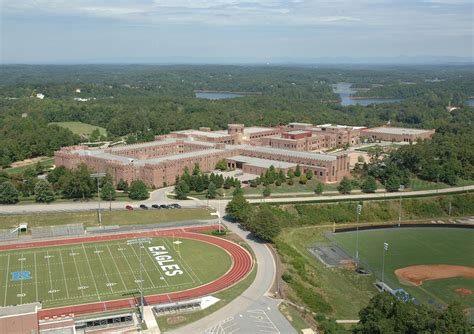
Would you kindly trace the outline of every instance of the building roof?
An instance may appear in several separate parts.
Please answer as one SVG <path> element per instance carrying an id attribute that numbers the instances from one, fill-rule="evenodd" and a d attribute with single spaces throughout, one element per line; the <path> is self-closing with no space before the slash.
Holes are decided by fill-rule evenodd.
<path id="1" fill-rule="evenodd" d="M 176 160 L 187 158 L 205 156 L 209 155 L 213 153 L 221 153 L 225 152 L 225 150 L 217 149 L 207 149 L 205 150 L 189 152 L 188 152 L 172 155 L 163 156 L 155 158 L 149 159 L 135 160 L 135 164 L 139 165 L 160 163 L 165 161 Z"/>
<path id="2" fill-rule="evenodd" d="M 376 132 L 384 134 L 403 135 L 417 135 L 429 133 L 433 132 L 433 130 L 419 129 L 406 128 L 392 127 L 378 127 L 374 128 L 370 128 L 365 131 L 374 132 Z"/>
<path id="3" fill-rule="evenodd" d="M 256 146 L 244 145 L 231 145 L 230 148 L 234 147 L 237 148 L 244 149 L 252 151 L 272 154 L 279 155 L 285 155 L 294 157 L 298 158 L 319 160 L 326 161 L 333 161 L 337 160 L 337 156 L 335 155 L 317 153 L 301 151 L 288 150 L 284 149 L 280 149 L 269 147 Z"/>
<path id="4" fill-rule="evenodd" d="M 300 130 L 291 130 L 293 131 L 289 131 L 286 133 L 293 135 L 306 134 L 311 133 L 310 131 Z"/>
<path id="5" fill-rule="evenodd" d="M 166 138 L 164 139 L 155 141 L 140 143 L 128 145 L 118 146 L 110 148 L 108 148 L 108 150 L 114 152 L 132 149 L 137 149 L 156 146 L 164 145 L 169 144 L 176 143 L 177 139 L 175 138 Z"/>
<path id="6" fill-rule="evenodd" d="M 224 133 L 216 131 L 203 131 L 191 129 L 188 130 L 175 131 L 171 133 L 189 135 L 202 136 L 212 138 L 220 138 L 227 137 L 229 136 L 228 132 Z"/>
<path id="7" fill-rule="evenodd" d="M 289 125 L 293 125 L 306 126 L 312 126 L 312 124 L 310 123 L 304 123 L 296 122 L 293 122 L 289 123 Z"/>
<path id="8" fill-rule="evenodd" d="M 265 168 L 270 168 L 268 167 L 273 166 L 276 168 L 287 169 L 296 167 L 297 163 L 291 163 L 273 160 L 267 159 L 253 158 L 255 157 L 249 157 L 238 155 L 240 156 L 235 156 L 228 158 L 227 159 L 236 161 L 251 165 L 253 166 Z"/>
<path id="9" fill-rule="evenodd" d="M 244 130 L 244 134 L 252 134 L 262 132 L 273 131 L 274 129 L 275 128 L 261 127 L 245 127 Z"/>
<path id="10" fill-rule="evenodd" d="M 0 318 L 3 317 L 12 316 L 21 314 L 34 313 L 38 310 L 42 308 L 40 303 L 31 303 L 29 304 L 16 305 L 14 306 L 0 307 Z"/>

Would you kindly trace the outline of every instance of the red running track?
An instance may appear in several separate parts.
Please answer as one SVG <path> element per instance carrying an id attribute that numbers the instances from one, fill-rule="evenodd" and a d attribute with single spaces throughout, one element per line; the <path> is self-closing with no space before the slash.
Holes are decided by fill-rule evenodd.
<path id="1" fill-rule="evenodd" d="M 214 293 L 227 288 L 235 284 L 249 274 L 253 266 L 253 260 L 251 254 L 242 247 L 230 241 L 223 239 L 203 234 L 193 233 L 199 231 L 216 229 L 218 226 L 207 226 L 203 227 L 196 227 L 171 230 L 138 232 L 119 234 L 72 238 L 72 239 L 42 241 L 4 245 L 0 245 L 0 250 L 6 250 L 45 247 L 69 244 L 95 242 L 112 240 L 129 239 L 137 237 L 150 237 L 173 236 L 198 240 L 216 245 L 222 248 L 228 252 L 232 259 L 232 267 L 222 276 L 216 280 L 200 286 L 186 290 L 164 294 L 152 295 L 145 297 L 145 304 L 153 304 L 191 299 L 200 297 Z M 64 307 L 40 310 L 38 314 L 40 319 L 51 318 L 55 316 L 59 316 L 72 314 L 85 314 L 134 307 L 138 301 L 134 298 L 122 299 Z"/>

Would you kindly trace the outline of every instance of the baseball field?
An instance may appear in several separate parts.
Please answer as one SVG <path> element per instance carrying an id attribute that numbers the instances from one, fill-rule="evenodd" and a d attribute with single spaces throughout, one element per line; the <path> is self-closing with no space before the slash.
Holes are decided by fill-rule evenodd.
<path id="1" fill-rule="evenodd" d="M 161 294 L 191 289 L 213 281 L 223 276 L 230 268 L 232 264 L 231 256 L 222 248 L 207 242 L 186 238 L 171 236 L 151 237 L 148 243 L 144 243 L 141 249 L 139 244 L 129 244 L 127 239 L 109 241 L 76 243 L 67 245 L 0 251 L 0 305 L 3 306 L 41 301 L 44 308 L 90 303 L 138 296 L 141 278 L 145 295 Z M 142 275 L 140 278 L 140 250 L 143 267 Z"/>
<path id="2" fill-rule="evenodd" d="M 385 251 L 384 272 L 385 282 L 392 288 L 403 288 L 419 301 L 441 307 L 452 302 L 458 302 L 472 313 L 474 306 L 474 229 L 446 228 L 401 228 L 395 229 L 366 230 L 359 232 L 359 252 L 362 266 L 369 269 L 380 281 L 382 277 L 383 257 Z M 336 243 L 351 256 L 355 256 L 357 234 L 354 232 L 334 233 L 331 238 Z"/>

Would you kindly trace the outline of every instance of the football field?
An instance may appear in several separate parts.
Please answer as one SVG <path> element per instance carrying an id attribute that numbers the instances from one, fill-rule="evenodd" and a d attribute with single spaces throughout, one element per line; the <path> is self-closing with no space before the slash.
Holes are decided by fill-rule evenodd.
<path id="1" fill-rule="evenodd" d="M 80 243 L 31 249 L 19 249 L 0 252 L 0 306 L 37 302 L 42 302 L 44 308 L 96 302 L 133 297 L 139 295 L 140 281 L 140 248 L 138 244 L 128 245 L 126 238 L 121 240 Z M 216 280 L 227 272 L 233 263 L 230 255 L 220 247 L 204 242 L 187 238 L 167 237 L 154 237 L 149 244 L 143 244 L 141 251 L 143 264 L 142 279 L 145 295 L 159 294 L 185 290 Z"/>
<path id="2" fill-rule="evenodd" d="M 474 278 L 458 275 L 460 276 L 434 278 L 425 280 L 421 285 L 416 286 L 400 281 L 395 272 L 398 269 L 414 266 L 436 266 L 440 265 L 461 266 L 470 270 L 474 270 L 474 230 L 457 228 L 409 228 L 365 230 L 359 232 L 359 252 L 362 266 L 371 270 L 377 278 L 381 279 L 383 265 L 385 282 L 392 288 L 402 288 L 422 302 L 441 306 L 454 302 L 458 302 L 466 308 L 474 308 L 474 294 L 460 294 L 459 289 L 474 292 Z M 351 256 L 355 256 L 356 241 L 357 237 L 356 232 L 335 233 L 331 238 Z M 388 244 L 384 260 L 384 243 Z"/>

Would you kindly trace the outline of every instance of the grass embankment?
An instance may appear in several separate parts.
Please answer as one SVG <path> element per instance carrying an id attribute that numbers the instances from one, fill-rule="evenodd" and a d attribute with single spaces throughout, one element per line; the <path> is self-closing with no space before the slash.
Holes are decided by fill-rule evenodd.
<path id="1" fill-rule="evenodd" d="M 156 317 L 157 322 L 161 331 L 164 332 L 170 331 L 186 325 L 196 321 L 211 314 L 226 305 L 239 296 L 251 285 L 255 278 L 257 273 L 257 265 L 255 262 L 251 273 L 243 280 L 231 287 L 223 291 L 222 291 L 212 295 L 215 297 L 221 300 L 220 301 L 204 310 L 191 313 L 186 313 L 175 315 L 167 315 Z M 230 233 L 222 237 L 239 244 L 253 254 L 248 244 L 235 234 Z"/>
<path id="2" fill-rule="evenodd" d="M 140 225 L 164 223 L 193 220 L 207 220 L 215 218 L 209 214 L 212 212 L 206 208 L 183 208 L 181 209 L 163 209 L 157 210 L 153 209 L 145 210 L 123 211 L 106 211 L 102 212 L 102 221 L 103 225 Z M 20 223 L 28 223 L 29 227 L 50 226 L 77 223 L 82 223 L 85 227 L 98 226 L 98 221 L 97 212 L 82 212 L 66 213 L 62 212 L 60 213 L 9 215 L 0 215 L 0 229 L 8 229 L 18 225 Z"/>
<path id="3" fill-rule="evenodd" d="M 39 161 L 32 161 L 31 163 L 27 163 L 23 165 L 16 167 L 8 168 L 4 170 L 7 174 L 13 176 L 13 175 L 17 175 L 23 173 L 28 169 L 31 168 L 35 168 L 35 165 L 38 163 L 42 166 L 43 170 L 47 170 L 51 168 L 54 164 L 54 160 L 53 158 L 45 157 L 45 158 Z"/>
<path id="4" fill-rule="evenodd" d="M 89 124 L 80 122 L 52 122 L 51 125 L 55 125 L 69 129 L 69 130 L 75 134 L 80 135 L 84 135 L 88 136 L 96 129 L 98 129 L 101 136 L 106 136 L 106 130 L 105 128 Z"/>
<path id="5" fill-rule="evenodd" d="M 358 319 L 358 311 L 365 306 L 376 291 L 373 285 L 373 276 L 362 276 L 357 274 L 352 270 L 341 268 L 327 268 L 308 252 L 307 247 L 317 244 L 330 244 L 323 233 L 332 231 L 332 223 L 354 223 L 356 219 L 355 210 L 357 202 L 349 202 L 328 204 L 308 204 L 286 205 L 275 207 L 274 212 L 285 227 L 275 241 L 275 245 L 286 270 L 284 287 L 288 299 L 300 305 L 304 305 L 313 312 L 337 319 Z M 402 214 L 403 220 L 429 220 L 449 217 L 449 205 L 451 201 L 451 216 L 474 215 L 474 194 L 454 195 L 402 200 Z M 361 223 L 384 223 L 398 221 L 399 200 L 369 201 L 364 202 L 360 219 Z"/>

